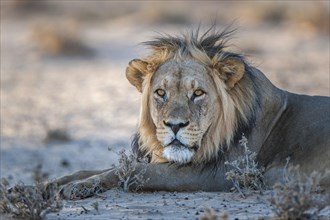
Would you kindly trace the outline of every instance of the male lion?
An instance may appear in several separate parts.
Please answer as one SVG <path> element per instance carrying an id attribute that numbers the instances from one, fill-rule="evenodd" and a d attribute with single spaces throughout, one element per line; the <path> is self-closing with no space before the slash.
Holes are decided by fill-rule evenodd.
<path id="1" fill-rule="evenodd" d="M 330 165 L 329 153 L 330 139 L 330 97 L 300 95 L 281 90 L 273 85 L 262 72 L 247 63 L 242 55 L 225 51 L 225 43 L 232 32 L 228 31 L 218 32 L 212 28 L 199 37 L 198 31 L 176 37 L 166 35 L 144 43 L 152 49 L 152 54 L 144 58 L 132 60 L 127 67 L 126 74 L 128 80 L 142 95 L 141 110 L 137 134 L 133 142 L 133 151 L 140 157 L 148 157 L 150 164 L 138 163 L 135 172 L 146 169 L 144 177 L 150 179 L 142 186 L 142 190 L 157 190 L 190 191 L 194 190 L 215 191 L 228 190 L 232 185 L 225 177 L 226 167 L 223 161 L 232 161 L 244 152 L 237 144 L 243 133 L 248 139 L 250 150 L 256 152 L 258 165 L 264 168 L 267 183 L 272 183 L 279 180 L 287 157 L 291 158 L 290 163 L 300 166 L 300 170 L 308 174 L 315 170 L 323 173 Z M 99 185 L 98 191 L 103 191 L 115 186 L 119 180 L 113 169 L 101 171 L 83 171 L 55 180 L 60 184 L 72 183 L 65 186 L 60 193 L 66 198 L 79 198 L 94 195 L 96 188 L 90 189 L 97 180 Z M 329 179 L 324 179 L 323 186 L 329 186 Z M 74 179 L 80 181 L 71 183 Z"/>

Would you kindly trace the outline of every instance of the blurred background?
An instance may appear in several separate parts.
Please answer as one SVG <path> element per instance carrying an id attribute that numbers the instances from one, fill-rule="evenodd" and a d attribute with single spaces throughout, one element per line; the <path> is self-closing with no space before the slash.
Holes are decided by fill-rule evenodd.
<path id="1" fill-rule="evenodd" d="M 206 29 L 216 21 L 218 28 L 222 29 L 230 25 L 237 30 L 230 44 L 229 50 L 244 54 L 249 62 L 261 69 L 278 87 L 297 93 L 306 93 L 312 95 L 329 95 L 329 1 L 169 1 L 109 1 L 1 0 L 1 168 L 1 177 L 7 178 L 12 182 L 23 181 L 29 184 L 39 178 L 52 178 L 80 169 L 105 169 L 117 160 L 116 152 L 121 148 L 129 149 L 131 137 L 135 130 L 139 113 L 139 92 L 128 83 L 125 77 L 125 67 L 130 60 L 149 53 L 140 43 L 151 39 L 159 33 L 176 34 L 202 24 L 202 29 Z"/>

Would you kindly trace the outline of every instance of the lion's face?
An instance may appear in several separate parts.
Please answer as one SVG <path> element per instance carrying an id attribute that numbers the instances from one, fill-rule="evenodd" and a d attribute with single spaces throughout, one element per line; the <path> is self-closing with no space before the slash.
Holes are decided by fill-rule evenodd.
<path id="1" fill-rule="evenodd" d="M 140 117 L 138 128 L 138 151 L 151 157 L 151 162 L 157 163 L 170 161 L 182 164 L 191 162 L 196 163 L 209 161 L 216 158 L 221 150 L 230 146 L 238 127 L 241 127 L 241 123 L 246 123 L 252 108 L 252 100 L 255 95 L 248 77 L 244 81 L 245 66 L 244 61 L 238 56 L 231 54 L 221 54 L 222 44 L 215 44 L 222 34 L 203 39 L 198 42 L 192 42 L 193 36 L 182 39 L 166 38 L 149 42 L 153 47 L 153 54 L 143 59 L 135 59 L 130 62 L 126 70 L 126 76 L 130 83 L 136 87 L 138 91 L 142 93 Z M 218 49 L 220 52 L 214 55 Z"/>
<path id="2" fill-rule="evenodd" d="M 196 152 L 200 149 L 203 138 L 215 117 L 219 108 L 216 96 L 214 85 L 206 67 L 194 61 L 190 60 L 179 62 L 172 60 L 160 66 L 155 73 L 151 81 L 151 90 L 149 96 L 149 106 L 152 120 L 156 129 L 156 136 L 158 140 L 164 148 L 163 155 L 168 161 L 183 163 L 187 163 L 191 161 Z"/>

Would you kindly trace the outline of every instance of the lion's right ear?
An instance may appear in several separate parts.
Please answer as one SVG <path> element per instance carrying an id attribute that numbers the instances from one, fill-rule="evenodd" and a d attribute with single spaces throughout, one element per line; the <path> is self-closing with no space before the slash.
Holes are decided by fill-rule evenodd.
<path id="1" fill-rule="evenodd" d="M 139 92 L 142 92 L 142 85 L 144 78 L 150 71 L 150 65 L 146 62 L 139 59 L 133 59 L 133 60 L 129 62 L 128 66 L 126 69 L 126 76 L 129 82 L 136 87 Z"/>
<path id="2" fill-rule="evenodd" d="M 227 58 L 217 64 L 216 67 L 222 78 L 230 90 L 231 89 L 243 78 L 245 72 L 245 68 L 244 64 L 241 59 L 237 58 Z"/>

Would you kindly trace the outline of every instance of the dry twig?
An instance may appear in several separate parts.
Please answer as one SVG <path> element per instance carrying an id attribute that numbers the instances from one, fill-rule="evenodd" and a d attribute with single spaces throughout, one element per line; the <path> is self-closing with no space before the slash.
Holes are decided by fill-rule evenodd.
<path id="1" fill-rule="evenodd" d="M 244 155 L 239 157 L 238 159 L 231 162 L 225 161 L 225 165 L 233 167 L 230 171 L 225 174 L 227 179 L 232 181 L 236 190 L 244 197 L 246 191 L 254 190 L 258 190 L 262 191 L 264 189 L 263 174 L 263 169 L 259 168 L 257 162 L 255 162 L 256 158 L 256 153 L 250 151 L 247 145 L 248 142 L 245 136 L 243 135 L 241 140 L 239 141 L 240 145 L 244 148 Z"/>
<path id="2" fill-rule="evenodd" d="M 327 175 L 329 175 L 329 171 L 324 174 L 314 171 L 308 176 L 302 175 L 299 171 L 299 166 L 293 167 L 288 167 L 289 159 L 288 157 L 286 166 L 284 167 L 283 176 L 283 182 L 274 185 L 274 192 L 270 199 L 270 203 L 272 204 L 275 213 L 279 219 L 314 219 L 318 216 L 320 211 L 330 204 L 330 194 L 327 192 L 320 193 L 319 185 L 321 180 Z"/>
<path id="3" fill-rule="evenodd" d="M 44 185 L 39 183 L 34 186 L 26 186 L 23 184 L 18 184 L 8 190 L 8 182 L 3 178 L 0 185 L 0 211 L 4 213 L 11 213 L 14 217 L 27 218 L 34 220 L 38 220 L 43 219 L 46 214 L 50 212 L 59 212 L 62 208 L 62 203 L 56 199 L 57 190 L 58 190 L 56 185 L 50 183 L 47 187 Z"/>
<path id="4" fill-rule="evenodd" d="M 126 155 L 125 150 L 121 150 L 118 154 L 120 157 L 118 166 L 114 166 L 115 172 L 119 179 L 119 181 L 118 186 L 127 192 L 134 185 L 135 190 L 137 190 L 147 182 L 148 180 L 143 177 L 146 171 L 146 168 L 142 169 L 138 172 L 136 174 L 137 158 L 135 155 L 131 154 L 128 156 Z"/>

